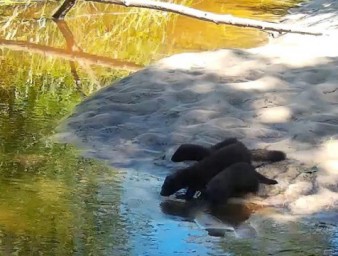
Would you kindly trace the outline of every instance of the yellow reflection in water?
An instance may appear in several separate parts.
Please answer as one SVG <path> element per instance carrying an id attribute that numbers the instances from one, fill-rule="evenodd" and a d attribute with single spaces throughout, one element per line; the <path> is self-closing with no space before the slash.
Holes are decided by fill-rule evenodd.
<path id="1" fill-rule="evenodd" d="M 259 30 L 220 25 L 194 19 L 180 15 L 160 11 L 138 8 L 130 8 L 109 4 L 88 3 L 80 1 L 67 16 L 66 20 L 75 40 L 76 49 L 102 56 L 107 56 L 124 60 L 131 60 L 139 64 L 146 64 L 153 60 L 178 52 L 193 50 L 202 50 L 232 47 L 251 47 L 256 46 L 266 40 L 266 34 Z M 8 29 L 2 30 L 2 38 L 24 40 L 43 43 L 52 46 L 65 46 L 63 41 L 54 25 L 42 20 L 34 25 L 28 21 L 32 18 L 50 17 L 58 4 L 46 4 L 43 9 L 40 4 L 36 4 L 27 9 L 17 11 L 16 18 L 7 25 Z M 273 21 L 285 14 L 287 9 L 299 1 L 295 0 L 282 1 L 278 0 L 263 0 L 259 1 L 247 0 L 226 1 L 212 0 L 207 1 L 175 0 L 176 3 L 207 11 L 224 14 L 230 14 L 240 17 L 245 17 Z M 9 15 L 13 13 L 9 10 L 2 10 L 2 14 Z M 27 22 L 18 22 L 22 18 Z"/>
<path id="2" fill-rule="evenodd" d="M 70 210 L 66 197 L 69 192 L 65 186 L 60 182 L 44 178 L 40 178 L 36 180 L 28 176 L 17 179 L 11 179 L 7 182 L 1 181 L 0 214 L 0 227 L 4 230 L 16 233 L 28 233 L 36 235 L 45 235 L 52 232 L 56 225 L 57 225 L 66 229 L 69 229 L 74 217 Z"/>
<path id="3" fill-rule="evenodd" d="M 172 43 L 167 46 L 175 52 L 179 50 L 184 50 L 188 51 L 193 49 L 204 50 L 222 48 L 247 48 L 256 46 L 265 42 L 267 38 L 266 33 L 257 29 L 243 28 L 225 25 L 219 25 L 183 16 L 178 16 L 175 22 L 171 22 L 168 26 L 168 41 Z M 287 8 L 295 4 L 296 1 L 260 0 L 262 1 L 250 0 L 223 1 L 217 0 L 209 0 L 207 1 L 194 1 L 190 6 L 194 8 L 220 14 L 229 14 L 237 17 L 250 18 L 268 21 L 274 21 L 286 14 Z"/>

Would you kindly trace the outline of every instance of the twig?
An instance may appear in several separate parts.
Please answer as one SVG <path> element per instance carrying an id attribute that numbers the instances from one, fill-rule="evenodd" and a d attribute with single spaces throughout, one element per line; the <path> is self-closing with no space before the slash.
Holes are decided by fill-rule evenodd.
<path id="1" fill-rule="evenodd" d="M 0 49 L 3 48 L 10 49 L 16 51 L 23 51 L 27 52 L 40 54 L 46 56 L 58 57 L 67 60 L 71 60 L 80 62 L 84 62 L 88 64 L 120 69 L 125 70 L 132 71 L 136 71 L 143 67 L 137 64 L 125 61 L 118 60 L 82 52 L 70 52 L 66 50 L 52 47 L 48 46 L 40 45 L 24 41 L 20 41 L 6 40 L 0 39 Z"/>
<path id="2" fill-rule="evenodd" d="M 83 52 L 83 51 L 76 43 L 73 35 L 66 21 L 62 20 L 55 21 L 55 22 L 64 37 L 66 41 L 67 46 L 67 50 L 71 52 Z M 90 66 L 87 63 L 83 62 L 79 62 L 79 63 L 85 70 L 94 83 L 100 88 L 100 84 L 93 71 Z M 74 61 L 70 61 L 70 63 L 71 71 L 74 77 L 77 87 L 80 88 L 80 84 L 81 82 L 78 75 L 76 70 L 76 66 Z"/>
<path id="3" fill-rule="evenodd" d="M 62 20 L 58 20 L 60 21 L 55 21 L 56 24 L 59 29 L 64 37 L 66 41 L 67 46 L 67 50 L 70 52 L 75 51 L 74 49 L 79 49 L 80 53 L 81 52 L 83 51 L 77 46 L 72 33 L 68 26 L 66 22 Z M 82 91 L 81 88 L 81 81 L 76 68 L 76 64 L 75 61 L 70 60 L 69 63 L 72 75 L 73 75 L 74 80 L 77 90 L 84 96 Z"/>

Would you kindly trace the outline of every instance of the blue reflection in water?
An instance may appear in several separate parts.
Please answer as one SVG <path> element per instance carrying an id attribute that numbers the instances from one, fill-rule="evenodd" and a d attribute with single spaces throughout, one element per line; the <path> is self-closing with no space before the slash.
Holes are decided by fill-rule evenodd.
<path id="1" fill-rule="evenodd" d="M 330 254 L 326 254 L 329 255 L 334 255 L 334 256 L 338 255 L 338 227 L 336 227 L 334 232 L 332 236 L 331 245 L 332 248 L 329 251 Z"/>
<path id="2" fill-rule="evenodd" d="M 124 223 L 128 232 L 128 246 L 132 255 L 152 256 L 163 255 L 207 255 L 216 249 L 208 245 L 213 239 L 209 237 L 205 231 L 201 229 L 193 222 L 189 222 L 180 217 L 175 217 L 162 213 L 160 206 L 162 199 L 159 195 L 159 188 L 162 184 L 162 180 L 144 173 L 140 174 L 143 179 L 139 179 L 135 173 L 130 173 L 123 183 L 124 190 L 121 196 L 120 214 L 124 219 Z"/>
<path id="3" fill-rule="evenodd" d="M 158 248 L 157 252 L 163 255 L 185 255 L 189 254 L 196 255 L 207 255 L 209 250 L 201 240 L 200 238 L 207 236 L 207 235 L 204 231 L 195 229 L 192 225 L 195 225 L 195 223 L 191 223 L 179 221 L 171 220 L 167 220 L 163 227 L 153 231 L 153 236 L 157 238 Z M 152 255 L 156 255 L 156 252 L 154 251 Z"/>
<path id="4" fill-rule="evenodd" d="M 139 234 L 130 238 L 129 242 L 132 247 L 132 255 L 150 255 L 148 256 L 157 255 L 207 255 L 209 251 L 208 247 L 206 247 L 204 243 L 200 241 L 203 236 L 206 236 L 203 231 L 199 230 L 194 230 L 192 226 L 195 223 L 190 223 L 178 221 L 170 220 L 166 220 L 165 224 L 158 228 L 155 227 L 159 225 L 154 222 L 153 228 L 150 232 L 148 239 L 145 234 Z"/>

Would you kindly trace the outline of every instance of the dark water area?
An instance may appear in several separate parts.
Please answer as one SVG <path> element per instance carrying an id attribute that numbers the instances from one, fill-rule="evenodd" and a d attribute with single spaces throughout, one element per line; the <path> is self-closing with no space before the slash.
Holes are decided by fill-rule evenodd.
<path id="1" fill-rule="evenodd" d="M 191 211 L 195 214 L 195 209 L 175 201 L 165 201 L 158 195 L 162 178 L 148 174 L 115 169 L 104 162 L 83 157 L 80 149 L 68 144 L 56 144 L 52 138 L 59 123 L 71 113 L 75 106 L 92 93 L 159 58 L 180 52 L 214 49 L 224 47 L 251 47 L 264 43 L 266 38 L 263 32 L 204 23 L 187 18 L 146 10 L 129 9 L 107 5 L 80 2 L 63 22 L 56 23 L 48 19 L 57 6 L 57 2 L 22 4 L 14 4 L 9 1 L 0 1 L 0 193 L 0 255 L 253 255 L 323 255 L 324 250 L 328 250 L 326 255 L 337 255 L 332 251 L 338 239 L 338 232 L 330 226 L 310 229 L 301 223 L 266 223 L 276 229 L 257 230 L 248 238 L 233 231 L 226 232 L 225 238 L 213 237 L 192 218 Z M 213 1 L 183 2 L 193 7 L 214 11 L 230 12 L 235 15 L 274 20 L 285 14 L 294 1 L 243 1 Z M 253 212 L 247 209 L 236 210 L 226 209 L 215 215 L 221 220 L 229 221 L 229 216 L 239 220 L 230 219 L 231 225 L 239 224 Z"/>

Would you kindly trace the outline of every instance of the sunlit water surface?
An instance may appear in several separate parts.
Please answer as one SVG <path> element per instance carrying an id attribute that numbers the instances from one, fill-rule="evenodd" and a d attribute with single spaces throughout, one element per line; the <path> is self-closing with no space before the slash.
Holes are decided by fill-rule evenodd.
<path id="1" fill-rule="evenodd" d="M 57 3 L 22 5 L 0 5 L 0 183 L 0 255 L 324 255 L 335 255 L 338 234 L 333 225 L 313 223 L 312 229 L 298 221 L 285 223 L 266 220 L 265 229 L 256 229 L 256 235 L 248 238 L 239 238 L 232 232 L 227 232 L 224 238 L 209 236 L 207 232 L 193 221 L 189 213 L 190 208 L 178 202 L 164 201 L 158 194 L 163 177 L 152 176 L 153 171 L 139 173 L 134 170 L 117 170 L 102 163 L 81 157 L 81 153 L 73 146 L 55 144 L 50 138 L 60 120 L 68 115 L 76 105 L 88 95 L 154 60 L 177 52 L 203 50 L 231 47 L 251 47 L 266 42 L 265 34 L 259 31 L 212 24 L 154 11 L 131 9 L 108 5 L 79 2 L 64 22 L 56 23 L 48 19 Z M 273 20 L 285 14 L 287 8 L 296 2 L 266 0 L 266 1 L 237 0 L 233 1 L 184 1 L 188 6 L 217 12 L 230 13 L 239 16 Z M 240 211 L 221 211 L 217 216 L 223 220 L 234 218 L 244 222 L 252 212 L 245 209 Z"/>

